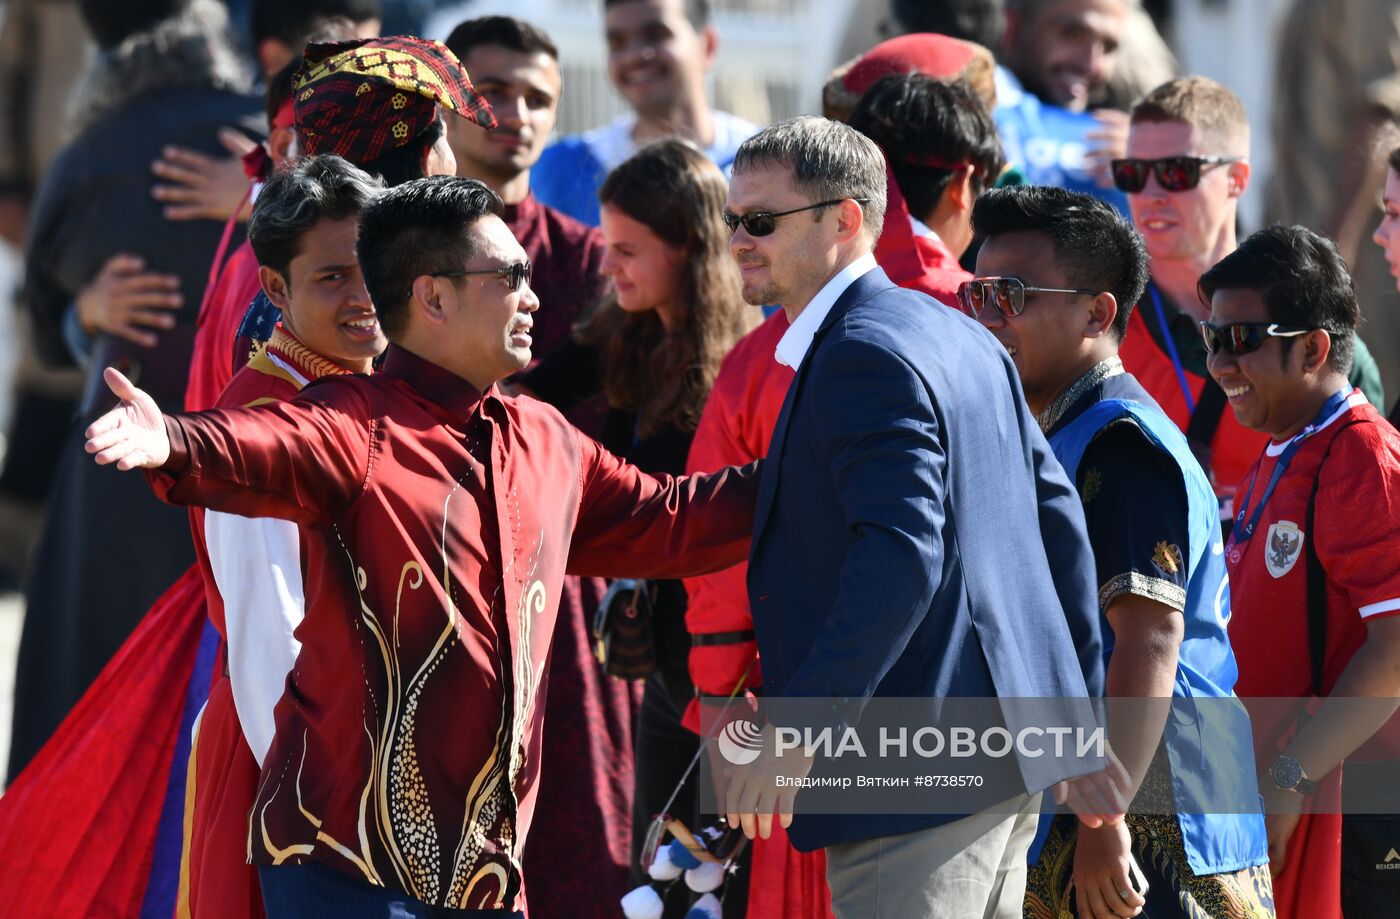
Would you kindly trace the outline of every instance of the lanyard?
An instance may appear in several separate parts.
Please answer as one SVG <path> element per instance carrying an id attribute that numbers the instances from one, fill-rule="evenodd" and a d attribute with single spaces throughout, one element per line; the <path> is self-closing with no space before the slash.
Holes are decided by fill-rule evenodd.
<path id="1" fill-rule="evenodd" d="M 1154 308 L 1163 341 L 1173 365 L 1179 385 L 1188 407 L 1188 413 L 1195 413 L 1195 401 L 1173 339 L 1165 318 L 1164 309 L 1159 293 L 1155 285 L 1149 282 L 1148 289 Z"/>
<path id="2" fill-rule="evenodd" d="M 1300 448 L 1334 414 L 1346 406 L 1350 393 L 1344 391 L 1333 394 L 1324 405 L 1316 418 L 1288 443 L 1280 456 L 1257 506 L 1246 523 L 1246 514 L 1258 476 L 1258 463 L 1235 523 L 1235 537 L 1231 540 L 1237 544 L 1249 541 L 1258 525 L 1259 520 L 1279 481 Z"/>

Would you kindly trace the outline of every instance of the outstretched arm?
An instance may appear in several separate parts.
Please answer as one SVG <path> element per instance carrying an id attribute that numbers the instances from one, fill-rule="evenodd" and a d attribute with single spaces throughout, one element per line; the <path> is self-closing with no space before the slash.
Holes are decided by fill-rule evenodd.
<path id="1" fill-rule="evenodd" d="M 88 427 L 86 449 L 100 463 L 116 463 L 120 469 L 147 468 L 153 489 L 162 500 L 254 517 L 277 517 L 315 526 L 335 519 L 363 489 L 368 472 L 372 422 L 364 395 L 333 383 L 320 385 L 293 400 L 248 408 L 163 416 L 151 398 L 110 367 L 105 378 L 122 403 Z"/>
<path id="2" fill-rule="evenodd" d="M 737 563 L 747 556 L 757 494 L 760 462 L 738 468 L 730 467 L 713 474 L 681 478 L 650 476 L 613 455 L 586 436 L 578 434 L 583 465 L 582 501 L 567 566 L 570 574 L 609 577 L 677 578 L 712 572 Z"/>

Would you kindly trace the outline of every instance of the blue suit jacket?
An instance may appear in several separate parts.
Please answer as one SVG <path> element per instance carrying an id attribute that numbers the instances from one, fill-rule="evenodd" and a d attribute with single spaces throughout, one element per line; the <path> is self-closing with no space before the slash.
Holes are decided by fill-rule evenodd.
<path id="1" fill-rule="evenodd" d="M 929 698 L 932 713 L 942 697 L 1001 697 L 1006 726 L 1015 734 L 1020 724 L 1012 698 L 1065 698 L 1079 716 L 1090 709 L 1086 696 L 1101 694 L 1103 673 L 1093 561 L 1079 500 L 1024 402 L 1016 372 L 1002 346 L 976 322 L 920 293 L 898 288 L 877 268 L 850 285 L 827 315 L 790 387 L 762 473 L 747 580 L 768 697 L 820 697 L 852 700 L 853 711 L 871 697 Z M 800 795 L 791 838 L 803 850 L 935 826 L 960 815 L 803 815 Z M 1044 757 L 1013 762 L 1027 791 L 1038 791 L 1067 776 L 1063 762 Z"/>

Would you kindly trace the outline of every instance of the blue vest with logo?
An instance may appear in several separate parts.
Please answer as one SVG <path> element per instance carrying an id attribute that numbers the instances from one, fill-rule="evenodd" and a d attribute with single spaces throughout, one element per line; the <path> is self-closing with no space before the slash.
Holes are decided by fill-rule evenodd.
<path id="1" fill-rule="evenodd" d="M 1128 400 L 1108 399 L 1096 403 L 1049 438 L 1050 447 L 1074 483 L 1087 445 L 1108 425 L 1129 416 L 1156 447 L 1171 456 L 1181 471 L 1187 495 L 1189 551 L 1182 553 L 1188 571 L 1184 637 L 1179 653 L 1171 713 L 1164 732 L 1175 802 L 1190 867 L 1198 876 L 1234 871 L 1268 862 L 1267 842 L 1248 715 L 1232 691 L 1239 673 L 1228 638 L 1230 599 L 1216 496 L 1180 430 L 1159 408 Z M 1106 619 L 1102 622 L 1106 663 L 1114 645 L 1113 632 Z"/>

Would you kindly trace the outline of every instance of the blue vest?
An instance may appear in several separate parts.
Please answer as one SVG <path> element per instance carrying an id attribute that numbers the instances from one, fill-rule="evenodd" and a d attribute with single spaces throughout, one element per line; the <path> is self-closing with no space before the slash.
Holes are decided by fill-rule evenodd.
<path id="1" fill-rule="evenodd" d="M 1217 499 L 1181 431 L 1159 408 L 1128 400 L 1101 400 L 1049 438 L 1052 449 L 1073 483 L 1086 447 L 1109 423 L 1130 416 L 1156 446 L 1172 457 L 1183 474 L 1189 513 L 1189 551 L 1184 553 L 1188 576 L 1184 638 L 1179 653 L 1172 707 L 1165 729 L 1165 743 L 1172 774 L 1173 791 L 1190 867 L 1198 875 L 1230 872 L 1267 863 L 1267 839 L 1257 783 L 1251 731 L 1247 713 L 1232 692 L 1238 673 L 1227 631 L 1231 610 Z M 1101 623 L 1106 664 L 1115 642 L 1106 617 Z M 1222 700 L 1208 703 L 1204 716 L 1198 700 Z"/>

